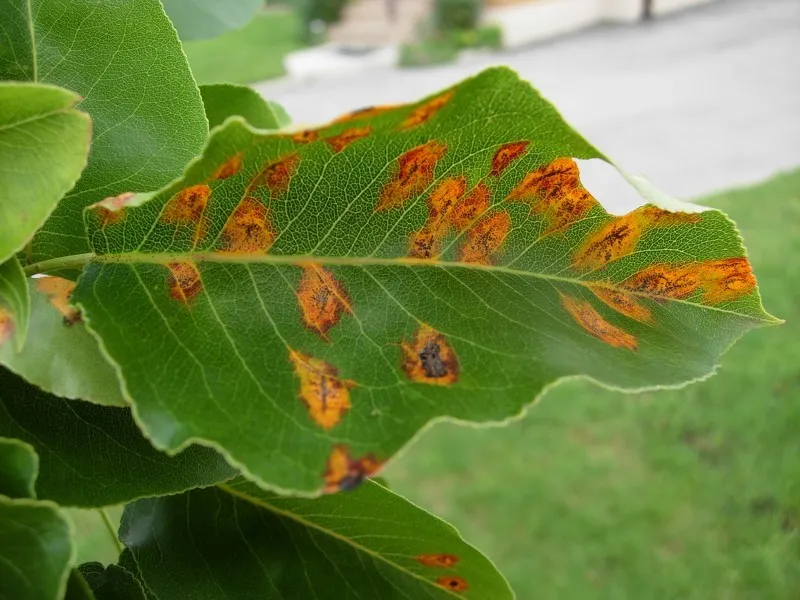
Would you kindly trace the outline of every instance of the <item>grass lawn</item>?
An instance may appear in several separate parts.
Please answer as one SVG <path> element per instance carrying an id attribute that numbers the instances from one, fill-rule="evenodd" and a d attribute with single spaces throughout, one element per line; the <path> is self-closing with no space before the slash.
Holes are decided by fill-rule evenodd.
<path id="1" fill-rule="evenodd" d="M 505 428 L 474 429 L 448 424 L 437 424 L 384 473 L 392 488 L 455 524 L 466 538 L 494 559 L 522 600 L 572 599 L 793 600 L 800 598 L 800 174 L 799 170 L 751 188 L 726 193 L 701 201 L 726 211 L 739 225 L 761 286 L 767 310 L 788 323 L 751 332 L 725 356 L 717 376 L 683 390 L 631 395 L 609 392 L 582 381 L 567 382 L 553 389 L 522 419 Z"/>
<path id="2" fill-rule="evenodd" d="M 300 23 L 295 13 L 291 11 L 262 13 L 241 29 L 228 32 L 216 38 L 185 43 L 184 48 L 194 75 L 199 84 L 219 82 L 240 83 L 252 83 L 284 74 L 282 59 L 288 53 L 302 47 L 299 37 Z"/>

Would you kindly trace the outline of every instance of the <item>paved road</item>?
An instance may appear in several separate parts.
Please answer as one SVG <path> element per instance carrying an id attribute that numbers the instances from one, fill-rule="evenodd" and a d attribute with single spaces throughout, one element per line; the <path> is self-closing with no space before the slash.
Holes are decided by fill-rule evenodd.
<path id="1" fill-rule="evenodd" d="M 320 123 L 356 107 L 415 100 L 493 64 L 508 64 L 539 88 L 586 137 L 630 171 L 642 173 L 662 189 L 678 197 L 689 198 L 734 185 L 755 182 L 779 171 L 800 165 L 800 0 L 719 0 L 713 4 L 637 26 L 604 26 L 519 51 L 469 58 L 453 66 L 409 70 L 381 69 L 311 82 L 273 81 L 256 86 L 262 94 L 283 104 L 297 122 Z M 616 186 L 602 179 L 597 187 L 588 186 L 603 203 L 615 209 Z"/>

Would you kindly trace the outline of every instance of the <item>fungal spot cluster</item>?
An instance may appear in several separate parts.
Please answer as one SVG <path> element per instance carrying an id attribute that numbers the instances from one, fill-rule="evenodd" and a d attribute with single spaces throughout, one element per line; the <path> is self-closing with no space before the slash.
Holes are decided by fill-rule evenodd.
<path id="1" fill-rule="evenodd" d="M 458 556 L 451 554 L 422 554 L 415 557 L 416 560 L 422 564 L 429 567 L 448 568 L 453 568 L 458 563 L 460 559 Z"/>
<path id="2" fill-rule="evenodd" d="M 290 153 L 265 165 L 261 171 L 250 183 L 248 187 L 248 191 L 255 189 L 262 186 L 267 188 L 272 199 L 280 198 L 288 189 L 292 177 L 298 168 L 300 160 L 299 154 L 295 153 Z"/>
<path id="3" fill-rule="evenodd" d="M 237 206 L 229 217 L 222 231 L 223 244 L 220 250 L 224 252 L 246 254 L 257 254 L 267 252 L 274 241 L 276 233 L 268 218 L 268 209 L 257 199 L 250 197 L 245 197 Z"/>
<path id="4" fill-rule="evenodd" d="M 242 168 L 242 152 L 236 154 L 227 160 L 221 165 L 217 169 L 212 176 L 212 179 L 217 180 L 222 180 L 230 177 L 240 172 Z"/>
<path id="5" fill-rule="evenodd" d="M 327 332 L 339 322 L 343 312 L 352 312 L 349 299 L 343 287 L 328 270 L 316 264 L 308 264 L 303 267 L 302 277 L 297 292 L 297 297 L 305 326 L 327 341 Z"/>
<path id="6" fill-rule="evenodd" d="M 176 223 L 180 226 L 187 226 L 194 229 L 193 247 L 203 238 L 208 229 L 209 220 L 205 213 L 211 192 L 210 186 L 203 184 L 197 184 L 183 189 L 171 198 L 165 207 L 161 220 L 165 223 Z"/>
<path id="7" fill-rule="evenodd" d="M 50 276 L 36 279 L 36 290 L 46 296 L 51 304 L 62 316 L 64 324 L 72 325 L 82 321 L 80 312 L 77 308 L 70 304 L 71 296 L 76 286 L 75 282 L 59 277 Z"/>
<path id="8" fill-rule="evenodd" d="M 461 577 L 453 575 L 445 575 L 437 578 L 437 584 L 452 591 L 461 592 L 466 591 L 469 587 L 467 581 Z"/>
<path id="9" fill-rule="evenodd" d="M 342 444 L 334 446 L 328 459 L 324 479 L 325 483 L 324 492 L 329 493 L 334 493 L 342 491 L 350 491 L 356 489 L 367 478 L 377 474 L 383 465 L 382 461 L 377 460 L 373 454 L 368 454 L 356 459 L 352 456 L 348 446 Z"/>
<path id="10" fill-rule="evenodd" d="M 418 329 L 411 343 L 403 342 L 401 346 L 403 353 L 402 369 L 410 380 L 415 382 L 446 386 L 451 385 L 457 381 L 459 376 L 459 365 L 457 357 L 444 335 L 425 324 L 421 324 Z"/>
<path id="11" fill-rule="evenodd" d="M 369 126 L 347 129 L 336 135 L 324 139 L 324 142 L 328 144 L 333 150 L 335 152 L 340 152 L 354 142 L 371 134 L 373 129 Z"/>
<path id="12" fill-rule="evenodd" d="M 402 107 L 402 105 L 382 105 L 380 106 L 375 106 L 365 107 L 340 116 L 333 121 L 334 124 L 363 119 L 370 119 L 388 112 Z"/>
<path id="13" fill-rule="evenodd" d="M 170 275 L 169 281 L 170 295 L 173 299 L 185 304 L 187 304 L 199 294 L 202 290 L 203 286 L 199 270 L 193 262 L 189 261 L 167 263 L 167 265 Z"/>
<path id="14" fill-rule="evenodd" d="M 319 130 L 304 130 L 291 134 L 290 137 L 293 142 L 302 144 L 306 144 L 315 142 L 319 137 Z"/>
<path id="15" fill-rule="evenodd" d="M 495 153 L 492 160 L 490 175 L 498 178 L 513 162 L 524 156 L 530 143 L 529 141 L 524 140 L 506 144 L 500 147 Z"/>
<path id="16" fill-rule="evenodd" d="M 425 123 L 431 119 L 437 112 L 447 104 L 454 95 L 454 91 L 451 90 L 426 102 L 414 109 L 406 119 L 400 125 L 400 130 L 407 130 Z"/>
<path id="17" fill-rule="evenodd" d="M 410 256 L 417 258 L 429 259 L 438 256 L 440 249 L 441 242 L 449 230 L 452 210 L 461 199 L 466 191 L 466 179 L 463 175 L 455 178 L 445 179 L 434 189 L 427 200 L 428 217 L 422 229 L 412 234 Z"/>
<path id="18" fill-rule="evenodd" d="M 116 196 L 106 198 L 88 207 L 97 218 L 101 228 L 105 228 L 107 225 L 119 223 L 125 218 L 125 210 L 131 200 L 135 197 L 135 193 L 127 192 Z"/>
<path id="19" fill-rule="evenodd" d="M 290 359 L 294 366 L 295 372 L 300 381 L 300 397 L 307 408 L 309 416 L 314 422 L 325 430 L 329 430 L 338 424 L 344 415 L 351 407 L 349 392 L 356 384 L 351 381 L 339 378 L 337 369 L 327 362 L 296 351 L 290 351 Z"/>
<path id="20" fill-rule="evenodd" d="M 638 343 L 634 336 L 611 324 L 603 318 L 595 308 L 588 301 L 580 299 L 561 293 L 560 296 L 562 305 L 577 323 L 591 335 L 614 347 L 634 351 L 638 350 Z"/>
<path id="21" fill-rule="evenodd" d="M 652 314 L 649 308 L 630 294 L 607 285 L 598 284 L 589 286 L 589 288 L 595 295 L 599 299 L 605 304 L 616 311 L 630 318 L 643 323 L 648 323 L 652 321 Z"/>
<path id="22" fill-rule="evenodd" d="M 405 152 L 398 157 L 396 170 L 392 178 L 381 190 L 376 210 L 381 211 L 388 210 L 400 206 L 409 199 L 421 193 L 433 182 L 435 165 L 447 153 L 447 147 L 436 141 L 430 141 Z"/>

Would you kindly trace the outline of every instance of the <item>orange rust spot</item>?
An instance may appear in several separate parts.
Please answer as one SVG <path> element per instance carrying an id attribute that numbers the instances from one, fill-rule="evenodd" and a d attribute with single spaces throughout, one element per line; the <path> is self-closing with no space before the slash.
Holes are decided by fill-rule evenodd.
<path id="1" fill-rule="evenodd" d="M 384 105 L 378 106 L 365 107 L 349 113 L 347 113 L 335 119 L 332 123 L 338 123 L 361 119 L 371 118 L 403 106 L 404 105 Z"/>
<path id="2" fill-rule="evenodd" d="M 511 219 L 506 211 L 495 211 L 484 216 L 468 230 L 466 240 L 460 250 L 459 259 L 462 262 L 481 264 L 492 264 L 492 255 L 500 249 L 511 229 Z"/>
<path id="3" fill-rule="evenodd" d="M 217 168 L 211 178 L 217 180 L 227 178 L 240 172 L 242 167 L 242 153 L 240 152 L 230 158 Z"/>
<path id="4" fill-rule="evenodd" d="M 334 136 L 325 139 L 324 141 L 330 145 L 334 152 L 339 152 L 343 150 L 352 143 L 362 138 L 367 136 L 372 132 L 372 128 L 370 126 L 361 127 L 348 129 Z"/>
<path id="5" fill-rule="evenodd" d="M 406 130 L 415 127 L 428 121 L 451 99 L 454 94 L 452 90 L 432 99 L 420 106 L 414 109 L 411 113 L 400 125 L 400 130 Z"/>
<path id="6" fill-rule="evenodd" d="M 603 285 L 590 285 L 589 288 L 595 295 L 599 299 L 608 306 L 618 312 L 635 320 L 645 323 L 651 322 L 652 318 L 651 311 L 629 294 Z"/>
<path id="7" fill-rule="evenodd" d="M 307 408 L 310 418 L 325 430 L 329 430 L 339 423 L 343 416 L 350 408 L 349 390 L 356 386 L 355 382 L 340 379 L 336 368 L 321 359 L 314 358 L 296 351 L 290 351 L 290 359 L 294 365 L 296 374 L 300 380 L 300 396 Z"/>
<path id="8" fill-rule="evenodd" d="M 203 287 L 199 271 L 193 262 L 187 261 L 175 262 L 167 264 L 170 274 L 170 296 L 174 299 L 182 302 L 187 303 L 199 294 Z"/>
<path id="9" fill-rule="evenodd" d="M 77 323 L 81 321 L 81 315 L 79 310 L 70 304 L 70 299 L 73 291 L 76 286 L 75 282 L 58 277 L 43 277 L 36 279 L 36 287 L 37 291 L 47 296 L 49 301 L 58 311 L 62 315 L 64 323 L 70 325 Z"/>
<path id="10" fill-rule="evenodd" d="M 415 336 L 413 343 L 402 342 L 403 358 L 402 367 L 408 378 L 415 382 L 437 385 L 450 385 L 456 382 L 459 376 L 459 364 L 456 354 L 443 335 L 426 324 L 421 324 Z"/>
<path id="11" fill-rule="evenodd" d="M 614 347 L 627 349 L 633 351 L 638 349 L 637 339 L 632 335 L 612 325 L 605 320 L 588 301 L 578 299 L 559 293 L 562 305 L 578 324 L 582 326 L 589 334 Z"/>
<path id="12" fill-rule="evenodd" d="M 712 304 L 735 300 L 753 291 L 757 285 L 748 260 L 743 257 L 731 258 L 675 265 L 661 264 L 652 265 L 635 274 L 624 281 L 622 287 L 635 292 L 659 298 L 685 299 L 700 288 L 703 292 L 702 302 Z"/>
<path id="13" fill-rule="evenodd" d="M 578 166 L 572 158 L 559 158 L 547 165 L 527 174 L 523 179 L 510 193 L 506 200 L 513 202 L 523 202 L 530 205 L 530 214 L 540 214 L 547 224 L 544 235 L 560 231 L 583 218 L 586 214 L 597 202 L 580 183 Z"/>
<path id="14" fill-rule="evenodd" d="M 179 222 L 200 223 L 207 205 L 211 191 L 208 185 L 202 184 L 197 184 L 184 189 L 171 198 L 166 207 L 162 216 L 163 222 Z"/>
<path id="15" fill-rule="evenodd" d="M 226 252 L 248 254 L 265 253 L 271 246 L 276 236 L 275 231 L 268 219 L 268 209 L 258 200 L 247 196 L 239 203 L 230 216 L 223 229 L 224 242 L 221 251 Z"/>
<path id="16" fill-rule="evenodd" d="M 492 160 L 492 166 L 490 175 L 497 177 L 501 175 L 502 173 L 511 163 L 520 158 L 526 153 L 530 142 L 526 140 L 506 144 L 497 150 Z"/>
<path id="17" fill-rule="evenodd" d="M 88 207 L 99 219 L 101 228 L 110 224 L 114 224 L 122 221 L 125 215 L 125 209 L 128 204 L 135 194 L 131 192 L 127 192 L 120 195 L 106 198 Z"/>
<path id="18" fill-rule="evenodd" d="M 422 192 L 434 181 L 434 170 L 437 163 L 445 154 L 447 150 L 446 146 L 436 141 L 430 141 L 406 152 L 397 159 L 398 164 L 397 171 L 390 182 L 384 185 L 381 190 L 378 204 L 376 208 L 377 211 L 386 210 L 399 206 L 413 196 Z"/>
<path id="19" fill-rule="evenodd" d="M 292 141 L 303 144 L 311 143 L 317 140 L 319 136 L 318 130 L 303 130 L 290 135 Z"/>
<path id="20" fill-rule="evenodd" d="M 438 257 L 440 249 L 441 236 L 434 232 L 424 228 L 411 234 L 409 254 L 410 257 L 422 259 L 432 259 Z"/>
<path id="21" fill-rule="evenodd" d="M 0 347 L 13 336 L 14 329 L 13 314 L 0 306 Z"/>
<path id="22" fill-rule="evenodd" d="M 451 214 L 451 221 L 458 230 L 463 231 L 470 227 L 474 221 L 484 214 L 488 210 L 491 200 L 491 192 L 488 186 L 481 182 L 466 196 L 461 198 L 457 204 L 453 207 Z"/>
<path id="23" fill-rule="evenodd" d="M 296 153 L 292 153 L 267 164 L 262 170 L 251 182 L 248 188 L 252 189 L 258 186 L 263 185 L 267 187 L 270 192 L 271 199 L 279 197 L 287 191 L 291 178 L 296 171 L 300 161 L 300 156 Z"/>
<path id="24" fill-rule="evenodd" d="M 572 267 L 581 271 L 598 269 L 633 252 L 644 233 L 653 228 L 697 223 L 701 219 L 700 215 L 693 213 L 675 213 L 648 205 L 637 209 L 626 215 L 615 218 L 588 237 L 580 248 L 573 254 Z"/>
<path id="25" fill-rule="evenodd" d="M 438 255 L 441 242 L 450 229 L 450 217 L 452 211 L 465 192 L 466 188 L 466 179 L 463 175 L 455 178 L 446 179 L 437 186 L 426 201 L 429 216 L 421 230 L 412 234 L 411 241 L 410 256 L 418 258 L 434 258 Z"/>
<path id="26" fill-rule="evenodd" d="M 325 485 L 324 492 L 329 493 L 354 490 L 368 477 L 376 474 L 383 465 L 382 461 L 377 460 L 373 454 L 368 454 L 358 459 L 353 459 L 348 446 L 344 445 L 335 445 L 328 459 L 326 470 L 324 474 Z"/>
<path id="27" fill-rule="evenodd" d="M 469 586 L 466 580 L 458 576 L 454 576 L 441 576 L 437 578 L 436 583 L 441 586 L 452 591 L 460 592 L 465 591 L 469 588 Z"/>
<path id="28" fill-rule="evenodd" d="M 423 554 L 415 557 L 417 561 L 426 566 L 432 567 L 451 568 L 457 564 L 460 559 L 458 556 L 450 554 Z"/>
<path id="29" fill-rule="evenodd" d="M 318 265 L 311 263 L 303 266 L 303 272 L 297 293 L 298 300 L 305 325 L 327 341 L 327 332 L 338 323 L 344 310 L 351 314 L 352 310 L 349 298 L 342 286 L 329 271 Z"/>

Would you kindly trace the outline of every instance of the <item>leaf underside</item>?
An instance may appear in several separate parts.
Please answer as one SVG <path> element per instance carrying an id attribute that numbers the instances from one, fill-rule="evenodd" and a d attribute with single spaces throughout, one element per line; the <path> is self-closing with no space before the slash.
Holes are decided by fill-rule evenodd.
<path id="1" fill-rule="evenodd" d="M 72 295 L 109 356 L 118 366 L 140 425 L 155 445 L 173 452 L 194 440 L 213 445 L 262 486 L 305 493 L 346 488 L 371 475 L 434 418 L 447 417 L 476 422 L 497 422 L 519 414 L 545 387 L 562 377 L 584 375 L 610 386 L 629 389 L 675 385 L 709 375 L 720 356 L 744 331 L 773 319 L 763 311 L 754 278 L 734 225 L 719 211 L 671 213 L 650 204 L 623 217 L 611 217 L 580 183 L 574 159 L 605 158 L 560 118 L 554 108 L 508 69 L 492 69 L 415 105 L 373 108 L 348 115 L 320 129 L 288 134 L 265 134 L 235 120 L 214 131 L 201 158 L 190 165 L 184 177 L 140 206 L 126 206 L 126 197 L 112 198 L 85 211 L 93 256 Z"/>

